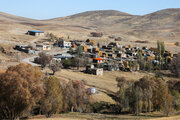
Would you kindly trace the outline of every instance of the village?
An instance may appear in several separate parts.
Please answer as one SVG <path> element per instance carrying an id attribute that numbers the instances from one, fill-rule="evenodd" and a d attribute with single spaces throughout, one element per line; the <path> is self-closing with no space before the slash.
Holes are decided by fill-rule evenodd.
<path id="1" fill-rule="evenodd" d="M 84 120 L 180 120 L 180 5 L 180 1 L 176 0 L 172 2 L 153 1 L 120 1 L 116 0 L 106 1 L 95 0 L 87 1 L 75 1 L 71 0 L 61 1 L 56 0 L 48 1 L 43 1 L 39 0 L 28 2 L 22 0 L 16 1 L 7 0 L 1 2 L 0 19 L 0 109 L 0 120 Z"/>
<path id="2" fill-rule="evenodd" d="M 25 45 L 27 44 L 16 45 L 14 49 L 20 51 L 24 52 L 28 54 L 33 54 L 37 56 L 40 52 L 44 52 L 47 54 L 53 55 L 53 59 L 57 62 L 61 62 L 64 60 L 69 60 L 73 59 L 77 57 L 83 59 L 83 58 L 87 60 L 86 64 L 82 66 L 79 62 L 78 68 L 79 67 L 85 67 L 85 71 L 84 72 L 88 74 L 99 75 L 103 75 L 103 71 L 128 71 L 126 72 L 134 71 L 138 71 L 143 69 L 138 61 L 141 59 L 145 60 L 146 64 L 150 65 L 151 64 L 154 66 L 158 65 L 161 61 L 158 58 L 158 50 L 157 48 L 137 47 L 139 46 L 126 45 L 126 46 L 121 44 L 121 41 L 116 41 L 117 37 L 114 42 L 110 42 L 109 44 L 101 44 L 98 42 L 92 39 L 88 39 L 84 41 L 77 40 L 73 40 L 65 41 L 64 39 L 60 38 L 58 40 L 54 41 L 50 44 L 47 42 L 36 43 L 33 45 Z M 176 56 L 177 55 L 169 51 L 164 51 L 165 53 L 163 57 L 166 59 L 163 62 L 166 62 L 166 64 L 170 64 L 174 56 Z M 44 32 L 42 31 L 38 31 L 34 30 L 36 31 L 29 31 L 28 30 L 27 35 L 38 36 L 45 36 Z M 98 33 L 92 32 L 94 33 L 90 33 L 95 37 L 101 37 L 103 33 Z M 52 52 L 53 49 L 57 49 L 58 48 L 62 50 L 61 52 Z"/>

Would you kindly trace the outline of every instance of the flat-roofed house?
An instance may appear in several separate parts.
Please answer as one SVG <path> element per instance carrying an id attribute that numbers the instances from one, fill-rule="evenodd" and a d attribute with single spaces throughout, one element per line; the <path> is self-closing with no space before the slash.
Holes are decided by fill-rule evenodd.
<path id="1" fill-rule="evenodd" d="M 49 45 L 36 45 L 36 50 L 38 50 L 43 51 L 41 50 L 46 51 L 51 50 L 51 46 Z"/>
<path id="2" fill-rule="evenodd" d="M 68 48 L 72 47 L 72 43 L 71 42 L 67 42 L 62 39 L 59 39 L 58 44 L 59 47 Z"/>
<path id="3" fill-rule="evenodd" d="M 33 30 L 29 30 L 27 33 L 28 35 L 37 36 L 44 36 L 44 32 L 42 31 Z"/>

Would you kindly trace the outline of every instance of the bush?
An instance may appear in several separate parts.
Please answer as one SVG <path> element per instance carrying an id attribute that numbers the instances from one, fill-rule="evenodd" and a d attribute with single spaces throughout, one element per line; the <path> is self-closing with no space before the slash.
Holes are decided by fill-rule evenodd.
<path id="1" fill-rule="evenodd" d="M 176 47 L 177 46 L 180 46 L 180 43 L 179 42 L 175 42 Z"/>
<path id="2" fill-rule="evenodd" d="M 90 35 L 91 33 L 92 37 L 102 37 L 103 35 L 103 33 L 99 32 L 101 33 L 95 32 L 91 32 Z"/>
<path id="3" fill-rule="evenodd" d="M 103 111 L 103 108 L 104 104 L 102 103 L 96 102 L 91 104 L 91 108 L 94 114 L 95 113 L 99 113 L 102 109 Z"/>
<path id="4" fill-rule="evenodd" d="M 68 68 L 72 66 L 73 65 L 72 61 L 68 59 L 69 60 L 63 60 L 62 63 L 63 67 L 67 69 Z"/>
<path id="5" fill-rule="evenodd" d="M 180 93 L 176 90 L 172 90 L 171 92 L 173 96 L 173 106 L 175 110 L 179 111 L 180 109 Z"/>

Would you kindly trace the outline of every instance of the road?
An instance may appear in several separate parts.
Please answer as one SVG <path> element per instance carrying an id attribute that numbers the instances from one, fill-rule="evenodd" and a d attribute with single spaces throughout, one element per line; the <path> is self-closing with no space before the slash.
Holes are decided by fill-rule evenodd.
<path id="1" fill-rule="evenodd" d="M 23 63 L 26 63 L 31 65 L 35 67 L 39 67 L 40 65 L 33 63 L 34 59 L 39 56 L 32 56 L 34 57 L 29 57 L 22 60 Z"/>
<path id="2" fill-rule="evenodd" d="M 22 62 L 25 63 L 29 64 L 35 67 L 37 67 L 41 66 L 33 62 L 36 57 L 39 57 L 37 55 L 35 56 L 33 56 L 23 59 Z M 67 53 L 68 49 L 62 49 L 64 50 L 57 52 L 58 51 L 49 52 L 45 53 L 51 55 L 59 54 L 63 54 Z"/>

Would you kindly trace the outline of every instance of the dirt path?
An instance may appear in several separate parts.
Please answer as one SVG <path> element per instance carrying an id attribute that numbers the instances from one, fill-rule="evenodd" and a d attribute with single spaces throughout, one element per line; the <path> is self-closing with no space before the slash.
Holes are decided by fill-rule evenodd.
<path id="1" fill-rule="evenodd" d="M 174 116 L 172 117 L 166 117 L 160 118 L 148 119 L 151 120 L 180 120 L 180 116 Z"/>
<path id="2" fill-rule="evenodd" d="M 31 65 L 35 67 L 41 66 L 40 65 L 33 63 L 34 59 L 39 56 L 32 56 L 34 57 L 29 57 L 22 60 L 23 63 L 26 63 Z"/>

